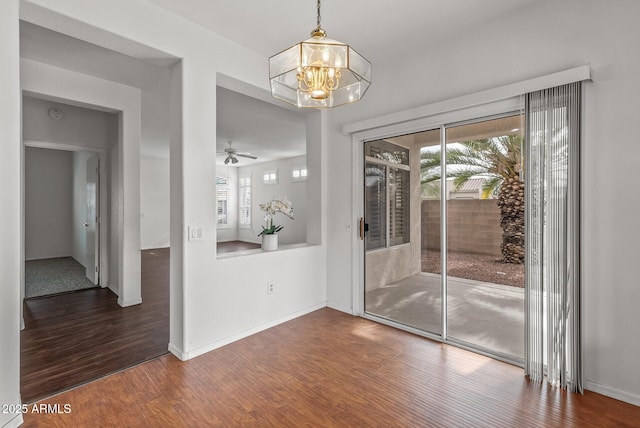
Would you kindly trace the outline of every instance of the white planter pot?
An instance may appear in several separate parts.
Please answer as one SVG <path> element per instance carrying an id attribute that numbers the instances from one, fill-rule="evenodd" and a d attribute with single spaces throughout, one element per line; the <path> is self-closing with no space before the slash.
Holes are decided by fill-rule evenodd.
<path id="1" fill-rule="evenodd" d="M 266 235 L 262 235 L 262 250 L 265 251 L 270 251 L 277 250 L 278 246 L 278 235 L 276 234 L 264 234 Z"/>

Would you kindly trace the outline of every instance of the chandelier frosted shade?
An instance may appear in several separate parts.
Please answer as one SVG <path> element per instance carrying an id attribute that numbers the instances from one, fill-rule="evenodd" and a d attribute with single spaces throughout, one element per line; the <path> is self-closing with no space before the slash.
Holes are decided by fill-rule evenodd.
<path id="1" fill-rule="evenodd" d="M 299 107 L 332 107 L 357 101 L 363 97 L 371 82 L 371 63 L 346 44 L 325 37 L 324 31 L 318 28 L 311 38 L 297 44 L 271 57 L 269 61 L 270 69 L 270 82 L 272 96 Z"/>

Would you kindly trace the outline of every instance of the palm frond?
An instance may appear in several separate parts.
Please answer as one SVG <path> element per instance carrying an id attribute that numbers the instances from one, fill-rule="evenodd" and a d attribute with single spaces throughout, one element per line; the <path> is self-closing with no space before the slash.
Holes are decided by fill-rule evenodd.
<path id="1" fill-rule="evenodd" d="M 497 194 L 502 183 L 504 179 L 500 176 L 493 176 L 493 177 L 485 181 L 482 190 L 481 199 L 488 199 L 492 196 Z"/>
<path id="2" fill-rule="evenodd" d="M 453 177 L 453 183 L 455 187 L 455 191 L 459 191 L 460 188 L 474 176 L 483 175 L 483 170 L 476 168 L 465 168 L 467 169 L 460 170 L 453 172 L 447 174 L 448 177 Z"/>

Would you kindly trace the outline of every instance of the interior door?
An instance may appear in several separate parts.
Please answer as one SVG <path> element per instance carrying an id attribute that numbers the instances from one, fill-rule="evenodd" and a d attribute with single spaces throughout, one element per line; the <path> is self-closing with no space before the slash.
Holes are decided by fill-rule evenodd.
<path id="1" fill-rule="evenodd" d="M 99 185 L 99 159 L 96 154 L 87 160 L 86 171 L 86 219 L 84 224 L 86 231 L 86 277 L 94 284 L 99 285 L 99 197 L 98 193 Z"/>

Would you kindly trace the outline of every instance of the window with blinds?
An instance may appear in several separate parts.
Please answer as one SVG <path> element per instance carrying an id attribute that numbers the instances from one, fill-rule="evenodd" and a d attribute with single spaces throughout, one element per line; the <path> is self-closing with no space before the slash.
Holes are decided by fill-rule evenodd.
<path id="1" fill-rule="evenodd" d="M 240 178 L 239 186 L 239 227 L 244 228 L 251 228 L 251 177 Z"/>
<path id="2" fill-rule="evenodd" d="M 365 211 L 365 216 L 368 227 L 368 231 L 366 235 L 365 245 L 367 250 L 382 248 L 386 247 L 386 193 L 386 167 L 370 163 L 367 163 L 365 167 L 365 198 L 366 202 Z"/>
<path id="3" fill-rule="evenodd" d="M 389 233 L 390 245 L 399 245 L 409 242 L 409 207 L 410 203 L 409 198 L 409 171 L 395 168 L 389 168 L 389 195 L 390 199 L 389 214 Z"/>
<path id="4" fill-rule="evenodd" d="M 228 225 L 228 209 L 229 185 L 227 177 L 216 177 L 217 208 L 217 227 L 223 227 Z"/>
<path id="5" fill-rule="evenodd" d="M 409 150 L 388 141 L 378 140 L 365 143 L 365 221 L 368 229 L 365 235 L 365 246 L 366 250 L 385 248 L 410 242 L 410 171 L 408 163 L 409 155 Z"/>

